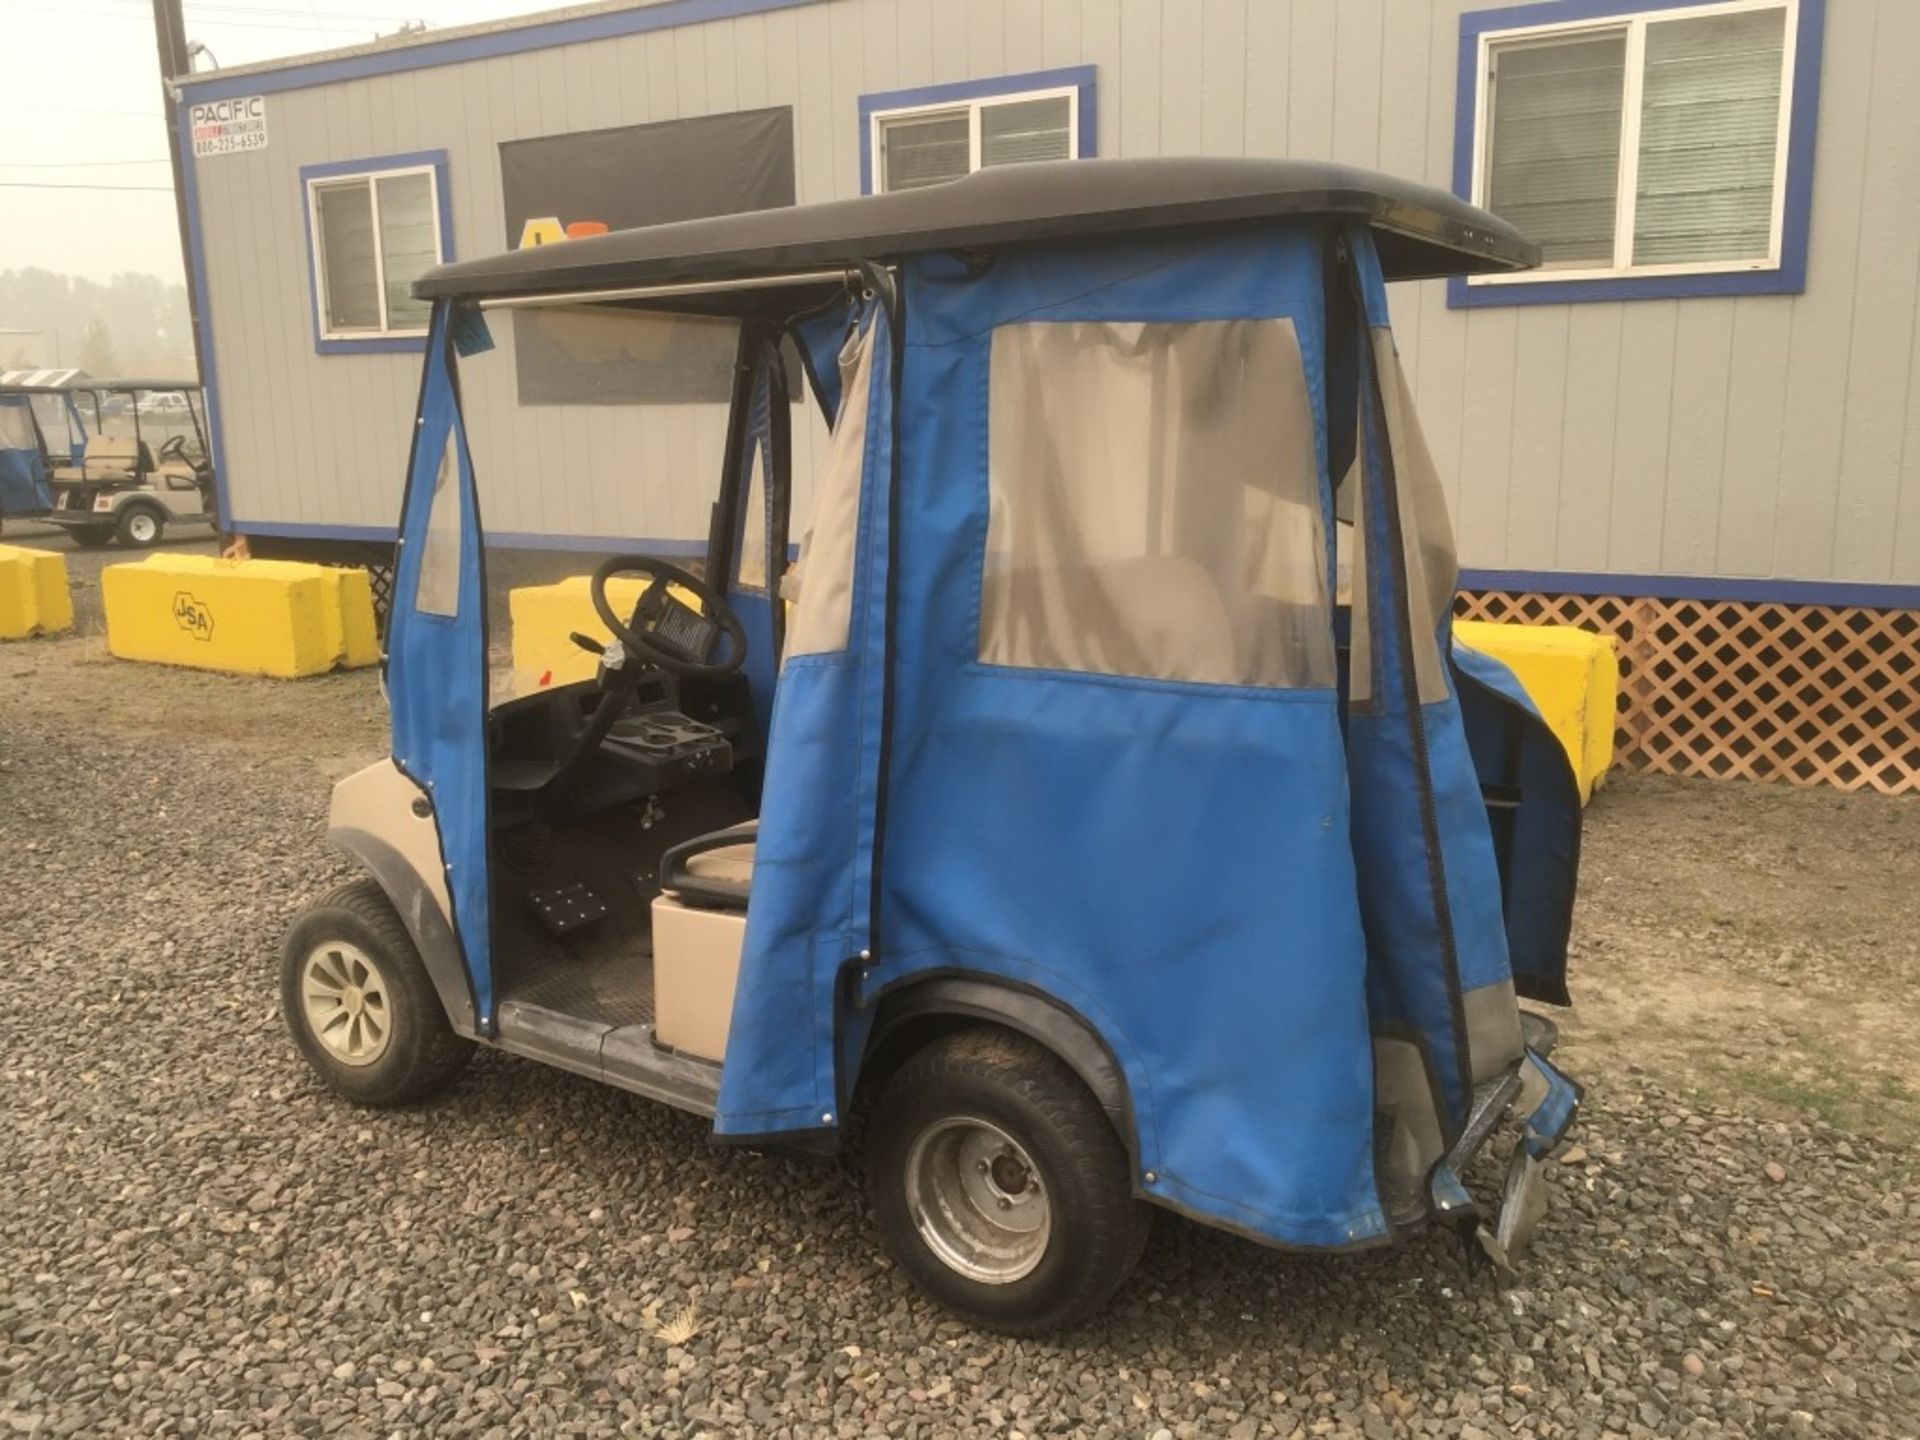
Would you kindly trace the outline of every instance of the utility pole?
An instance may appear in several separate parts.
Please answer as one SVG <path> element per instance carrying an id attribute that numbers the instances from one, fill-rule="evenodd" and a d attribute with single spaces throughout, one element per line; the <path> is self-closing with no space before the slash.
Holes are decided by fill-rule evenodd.
<path id="1" fill-rule="evenodd" d="M 176 202 L 176 213 L 187 294 L 196 378 L 205 384 L 202 307 L 191 255 L 184 167 L 182 162 L 179 108 L 170 81 L 191 72 L 181 0 L 153 0 L 153 8 L 163 104 Z"/>

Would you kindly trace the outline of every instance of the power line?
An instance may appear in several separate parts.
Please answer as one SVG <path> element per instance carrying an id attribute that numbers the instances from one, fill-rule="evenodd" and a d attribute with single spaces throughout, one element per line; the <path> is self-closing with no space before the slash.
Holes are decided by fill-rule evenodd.
<path id="1" fill-rule="evenodd" d="M 20 162 L 0 160 L 0 169 L 26 168 L 39 169 L 60 169 L 90 167 L 104 167 L 171 163 L 168 156 L 141 159 L 83 160 L 60 162 Z"/>
<path id="2" fill-rule="evenodd" d="M 0 180 L 0 188 L 16 188 L 48 190 L 111 191 L 173 193 L 172 185 L 159 186 L 155 185 L 87 183 L 31 182 Z"/>
<path id="3" fill-rule="evenodd" d="M 40 115 L 56 114 L 125 116 L 163 120 L 164 114 L 158 110 L 103 107 L 40 105 L 28 104 L 0 104 L 0 113 L 16 113 Z"/>
<path id="4" fill-rule="evenodd" d="M 298 19 L 299 12 L 259 5 L 220 3 L 216 0 L 189 0 L 188 9 L 196 15 L 205 12 L 265 17 L 284 21 Z M 323 23 L 344 22 L 398 23 L 421 18 L 416 14 L 353 11 L 330 8 L 324 17 L 309 4 L 307 12 L 315 20 Z M 127 6 L 127 13 L 139 15 L 148 9 L 143 0 L 89 0 L 90 5 Z M 10 0 L 8 8 L 41 9 L 40 0 Z M 78 13 L 70 9 L 66 13 Z"/>
<path id="5" fill-rule="evenodd" d="M 226 3 L 217 3 L 213 0 L 187 0 L 187 9 L 195 14 L 208 11 L 230 14 L 287 17 L 289 12 L 264 6 Z M 330 9 L 328 18 L 350 21 L 400 22 L 420 17 L 398 14 Z M 322 18 L 309 7 L 315 19 Z M 126 0 L 126 3 L 137 3 L 137 0 Z"/>
<path id="6" fill-rule="evenodd" d="M 372 20 L 361 23 L 350 21 L 340 24 L 325 20 L 319 22 L 275 23 L 264 21 L 226 20 L 215 18 L 196 18 L 194 25 L 314 34 L 353 36 L 372 35 L 380 22 Z M 67 7 L 58 12 L 63 16 L 138 20 L 145 19 L 139 12 Z"/>
<path id="7" fill-rule="evenodd" d="M 372 35 L 382 22 L 372 20 L 362 24 L 336 24 L 325 22 L 317 24 L 305 22 L 287 23 L 196 17 L 193 22 L 195 29 L 205 26 L 273 31 L 286 31 L 335 35 Z"/>

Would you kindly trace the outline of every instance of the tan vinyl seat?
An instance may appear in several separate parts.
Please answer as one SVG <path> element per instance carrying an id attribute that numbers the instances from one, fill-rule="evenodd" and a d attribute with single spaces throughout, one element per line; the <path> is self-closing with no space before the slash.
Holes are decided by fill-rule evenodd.
<path id="1" fill-rule="evenodd" d="M 670 848 L 661 859 L 661 889 L 694 904 L 744 909 L 752 881 L 757 833 L 757 820 L 692 839 Z"/>
<path id="2" fill-rule="evenodd" d="M 55 467 L 52 478 L 71 480 L 105 480 L 134 479 L 145 468 L 151 468 L 152 461 L 143 443 L 130 436 L 95 435 L 87 440 L 81 465 Z"/>
<path id="3" fill-rule="evenodd" d="M 694 854 L 686 861 L 685 872 L 697 878 L 715 880 L 744 887 L 750 887 L 753 870 L 755 842 L 750 841 L 726 845 Z"/>

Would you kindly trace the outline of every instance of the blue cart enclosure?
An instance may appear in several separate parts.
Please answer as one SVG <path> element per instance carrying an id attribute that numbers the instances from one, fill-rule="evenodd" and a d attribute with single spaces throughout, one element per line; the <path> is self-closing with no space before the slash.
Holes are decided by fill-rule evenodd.
<path id="1" fill-rule="evenodd" d="M 48 483 L 47 456 L 29 395 L 21 393 L 0 394 L 0 516 L 36 514 L 50 508 L 52 499 Z"/>
<path id="2" fill-rule="evenodd" d="M 963 979 L 1080 1032 L 1076 1068 L 1099 1073 L 1143 1199 L 1271 1244 L 1320 1250 L 1369 1246 L 1432 1218 L 1471 1226 L 1498 1260 L 1525 1234 L 1541 1162 L 1572 1118 L 1578 1091 L 1530 1048 L 1518 996 L 1563 1002 L 1580 810 L 1564 754 L 1503 666 L 1452 646 L 1455 551 L 1445 501 L 1392 340 L 1385 281 L 1501 258 L 1471 214 L 1444 241 L 1397 229 L 1394 210 L 1350 208 L 1351 174 L 1306 167 L 1309 207 L 1256 212 L 1275 176 L 1193 162 L 1170 194 L 1223 193 L 1214 218 L 1114 202 L 1141 169 L 1074 167 L 767 217 L 726 218 L 568 243 L 547 275 L 525 254 L 437 272 L 387 636 L 394 761 L 427 792 L 477 1032 L 497 1039 L 516 954 L 497 925 L 493 874 L 486 554 L 455 358 L 489 345 L 475 305 L 541 283 L 668 311 L 688 297 L 742 321 L 706 577 L 738 607 L 745 683 L 765 739 L 764 768 L 735 800 L 760 814 L 724 1063 L 660 1051 L 698 1075 L 719 1139 L 833 1146 L 883 1030 L 936 980 Z M 788 519 L 792 414 L 781 347 L 792 345 L 831 430 L 811 449 L 812 513 Z M 1526 1122 L 1499 1216 L 1488 1229 L 1457 1172 L 1516 1103 Z M 1047 198 L 1027 191 L 1052 172 L 1107 198 L 1070 227 L 1003 239 Z M 942 224 L 906 227 L 916 206 Z"/>
<path id="3" fill-rule="evenodd" d="M 931 975 L 985 977 L 1047 996 L 1092 1030 L 1124 1079 L 1137 1191 L 1157 1203 L 1279 1245 L 1332 1249 L 1383 1241 L 1399 1224 L 1466 1207 L 1444 1159 L 1466 1127 L 1476 1090 L 1524 1058 L 1498 856 L 1448 657 L 1453 557 L 1444 504 L 1392 346 L 1379 260 L 1366 229 L 1301 219 L 1190 234 L 911 256 L 846 310 L 800 327 L 810 375 L 836 423 L 792 588 L 798 591 L 773 713 L 752 902 L 715 1127 L 743 1141 L 837 1129 L 878 1003 Z"/>

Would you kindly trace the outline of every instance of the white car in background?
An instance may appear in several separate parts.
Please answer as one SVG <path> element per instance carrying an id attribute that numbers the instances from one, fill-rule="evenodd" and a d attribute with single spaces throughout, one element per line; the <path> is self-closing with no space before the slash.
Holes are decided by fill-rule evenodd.
<path id="1" fill-rule="evenodd" d="M 192 411 L 191 406 L 184 393 L 177 391 L 164 391 L 148 394 L 139 400 L 136 408 L 139 414 L 145 416 L 186 419 L 191 417 Z"/>

